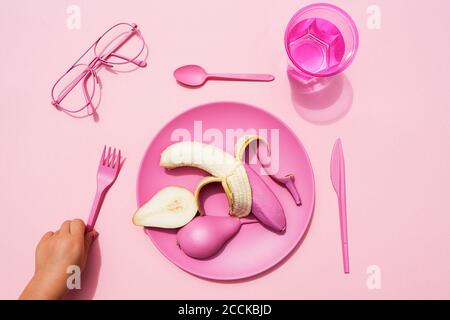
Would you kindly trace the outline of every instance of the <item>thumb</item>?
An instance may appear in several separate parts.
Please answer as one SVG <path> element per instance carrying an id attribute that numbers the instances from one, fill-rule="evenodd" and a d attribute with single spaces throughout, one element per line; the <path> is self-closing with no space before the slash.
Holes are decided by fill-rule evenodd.
<path id="1" fill-rule="evenodd" d="M 85 234 L 84 240 L 85 248 L 85 252 L 88 253 L 90 249 L 91 245 L 93 242 L 98 236 L 98 232 L 94 230 L 92 230 Z"/>

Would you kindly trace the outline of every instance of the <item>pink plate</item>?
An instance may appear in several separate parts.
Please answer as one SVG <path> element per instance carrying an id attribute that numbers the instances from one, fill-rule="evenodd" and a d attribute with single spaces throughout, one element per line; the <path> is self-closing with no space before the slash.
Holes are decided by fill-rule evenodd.
<path id="1" fill-rule="evenodd" d="M 263 177 L 279 198 L 285 210 L 287 221 L 287 232 L 281 236 L 273 233 L 259 224 L 244 225 L 237 236 L 230 241 L 219 254 L 207 260 L 196 260 L 189 257 L 180 250 L 176 242 L 176 231 L 151 228 L 144 230 L 156 246 L 169 260 L 182 269 L 197 276 L 208 279 L 226 281 L 243 279 L 255 276 L 270 269 L 284 260 L 298 247 L 306 233 L 313 214 L 314 202 L 314 180 L 312 168 L 307 153 L 298 138 L 284 123 L 266 111 L 246 104 L 227 102 L 217 102 L 203 105 L 186 111 L 167 124 L 156 136 L 148 148 L 142 161 L 137 182 L 137 202 L 140 207 L 162 188 L 171 185 L 179 185 L 194 191 L 201 178 L 206 175 L 203 171 L 191 168 L 183 168 L 167 171 L 159 166 L 160 153 L 169 145 L 179 140 L 180 136 L 194 140 L 218 145 L 234 155 L 234 145 L 228 146 L 225 142 L 232 132 L 236 133 L 254 129 L 267 136 L 275 139 L 279 133 L 280 174 L 294 173 L 297 178 L 296 182 L 303 201 L 303 207 L 297 207 L 287 190 L 275 183 L 267 176 Z M 216 185 L 205 190 L 202 196 L 206 213 L 212 215 L 227 215 L 228 206 L 224 192 Z M 218 136 L 224 139 L 213 138 Z"/>

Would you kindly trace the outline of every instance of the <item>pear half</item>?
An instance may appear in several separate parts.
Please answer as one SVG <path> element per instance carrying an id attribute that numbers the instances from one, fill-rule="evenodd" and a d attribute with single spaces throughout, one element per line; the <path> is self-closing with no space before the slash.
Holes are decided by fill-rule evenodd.
<path id="1" fill-rule="evenodd" d="M 133 218 L 133 223 L 138 226 L 149 227 L 155 227 L 167 229 L 176 229 L 184 226 L 187 224 L 194 218 L 198 211 L 197 203 L 194 194 L 190 191 L 184 188 L 175 186 L 170 186 L 161 190 L 152 197 L 148 202 L 138 209 Z"/>

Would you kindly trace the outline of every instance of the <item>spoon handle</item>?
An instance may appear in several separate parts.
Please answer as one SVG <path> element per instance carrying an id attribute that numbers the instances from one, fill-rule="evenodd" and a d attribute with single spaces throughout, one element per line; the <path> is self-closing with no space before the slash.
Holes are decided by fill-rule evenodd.
<path id="1" fill-rule="evenodd" d="M 274 80 L 276 78 L 272 75 L 268 74 L 231 74 L 226 73 L 228 74 L 212 74 L 208 75 L 208 78 L 214 80 L 228 80 L 247 81 L 254 81 L 269 82 Z"/>

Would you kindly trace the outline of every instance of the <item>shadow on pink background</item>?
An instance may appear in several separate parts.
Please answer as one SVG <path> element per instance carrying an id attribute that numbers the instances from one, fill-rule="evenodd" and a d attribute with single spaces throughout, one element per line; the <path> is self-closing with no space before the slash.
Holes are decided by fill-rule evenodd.
<path id="1" fill-rule="evenodd" d="M 35 246 L 42 234 L 59 226 L 63 220 L 76 217 L 87 218 L 95 188 L 95 176 L 99 149 L 106 144 L 121 147 L 128 160 L 118 180 L 107 196 L 97 226 L 100 235 L 79 298 L 212 299 L 275 299 L 354 298 L 358 299 L 425 298 L 450 298 L 450 205 L 447 201 L 450 177 L 450 97 L 448 81 L 450 47 L 447 40 L 449 2 L 445 0 L 416 1 L 396 0 L 378 0 L 382 15 L 381 31 L 366 28 L 368 1 L 330 1 L 343 7 L 353 16 L 360 30 L 361 46 L 356 60 L 330 93 L 314 101 L 293 95 L 286 71 L 287 64 L 283 44 L 283 30 L 295 11 L 309 2 L 285 0 L 277 2 L 262 0 L 236 1 L 129 1 L 127 6 L 109 5 L 105 13 L 105 2 L 80 0 L 75 3 L 81 7 L 81 30 L 66 29 L 66 7 L 73 2 L 29 1 L 9 2 L 0 13 L 0 30 L 4 44 L 0 52 L 1 69 L 0 78 L 0 199 L 3 223 L 0 245 L 2 254 L 0 298 L 15 300 L 33 272 Z M 283 265 L 262 277 L 245 282 L 223 284 L 202 280 L 183 272 L 164 258 L 141 230 L 132 225 L 131 218 L 136 208 L 136 179 L 140 161 L 148 144 L 162 125 L 187 108 L 213 101 L 238 101 L 258 106 L 275 114 L 294 130 L 307 149 L 315 171 L 317 193 L 314 220 L 303 243 Z M 137 22 L 149 46 L 149 65 L 146 69 L 118 75 L 101 72 L 104 87 L 98 124 L 89 119 L 75 120 L 56 111 L 50 104 L 50 88 L 59 75 L 108 27 L 119 21 Z M 352 275 L 342 274 L 337 203 L 329 178 L 329 164 L 332 146 L 338 136 L 343 139 L 347 163 L 349 232 Z M 172 76 L 174 68 L 191 63 L 201 64 L 208 70 L 222 72 L 265 72 L 276 74 L 277 80 L 270 84 L 211 82 L 199 90 L 187 90 L 176 84 Z M 368 266 L 378 265 L 383 273 L 381 290 L 369 290 L 366 284 Z M 333 108 L 339 99 L 352 99 L 347 108 Z M 317 113 L 321 108 L 338 114 Z"/>
<path id="2" fill-rule="evenodd" d="M 330 78 L 322 78 L 314 79 L 311 83 L 305 84 L 288 75 L 291 88 L 292 103 L 299 115 L 305 120 L 313 124 L 322 125 L 330 125 L 344 118 L 351 109 L 353 102 L 353 90 L 350 82 L 344 73 Z"/>

